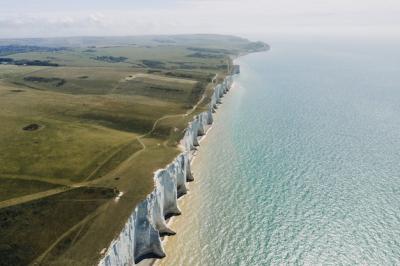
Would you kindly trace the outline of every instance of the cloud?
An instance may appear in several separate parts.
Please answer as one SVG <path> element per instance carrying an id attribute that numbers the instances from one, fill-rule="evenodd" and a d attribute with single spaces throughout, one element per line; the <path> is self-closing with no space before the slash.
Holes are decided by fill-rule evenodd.
<path id="1" fill-rule="evenodd" d="M 66 9 L 62 11 L 49 10 L 41 12 L 32 12 L 28 10 L 23 10 L 19 12 L 0 12 L 0 37 L 26 37 L 80 35 L 119 35 L 152 34 L 201 33 L 254 34 L 266 34 L 279 32 L 288 33 L 307 31 L 345 31 L 361 29 L 400 29 L 400 2 L 392 0 L 379 1 L 375 0 L 356 0 L 352 1 L 338 0 L 301 0 L 282 0 L 278 1 L 266 0 L 228 0 L 188 0 L 184 1 L 178 0 L 174 4 L 158 6 L 154 0 L 151 5 L 136 7 L 132 4 L 128 10 L 123 6 L 114 5 L 109 8 L 103 7 L 99 10 L 95 10 L 96 6 L 87 8 L 80 11 Z M 78 0 L 69 0 L 73 2 Z"/>

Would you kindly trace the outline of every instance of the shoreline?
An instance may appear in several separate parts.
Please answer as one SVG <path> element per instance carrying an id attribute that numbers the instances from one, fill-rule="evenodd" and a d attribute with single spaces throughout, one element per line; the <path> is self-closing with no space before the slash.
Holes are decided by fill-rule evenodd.
<path id="1" fill-rule="evenodd" d="M 198 152 L 197 148 L 212 128 L 213 120 L 213 113 L 217 112 L 218 105 L 222 104 L 221 99 L 233 87 L 233 77 L 235 73 L 226 76 L 225 79 L 214 87 L 208 110 L 200 113 L 194 116 L 192 121 L 188 123 L 184 136 L 181 141 L 180 145 L 182 152 L 168 165 L 164 168 L 156 171 L 153 178 L 155 184 L 153 192 L 148 195 L 133 211 L 124 228 L 116 239 L 114 239 L 104 253 L 98 265 L 118 265 L 122 264 L 139 265 L 145 266 L 150 265 L 155 265 L 157 259 L 161 259 L 166 256 L 163 246 L 168 240 L 167 236 L 177 234 L 170 227 L 174 220 L 174 216 L 179 216 L 181 212 L 178 206 L 178 202 L 182 200 L 187 191 L 186 184 L 194 180 L 190 168 Z"/>
<path id="2" fill-rule="evenodd" d="M 143 266 L 156 266 L 158 261 L 163 259 L 159 259 L 153 258 L 155 259 L 148 259 L 148 261 L 143 261 L 136 265 Z M 207 134 L 212 130 L 213 126 L 211 125 L 207 130 L 203 136 L 199 139 L 199 144 L 204 140 L 205 140 L 208 135 Z M 170 226 L 176 221 L 174 220 L 180 216 L 173 216 L 167 220 L 167 225 Z M 196 158 L 199 151 L 196 151 L 191 160 L 190 163 L 191 167 L 194 163 Z M 163 237 L 162 242 L 162 243 L 164 247 L 167 243 L 169 239 L 168 237 Z M 178 198 L 178 203 L 185 200 L 186 198 L 184 194 L 182 197 Z M 234 85 L 234 84 L 233 82 L 231 85 L 231 89 Z"/>

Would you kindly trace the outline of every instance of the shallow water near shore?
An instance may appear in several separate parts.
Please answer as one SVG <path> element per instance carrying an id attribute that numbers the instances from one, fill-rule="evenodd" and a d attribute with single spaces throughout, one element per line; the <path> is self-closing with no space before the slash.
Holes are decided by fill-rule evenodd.
<path id="1" fill-rule="evenodd" d="M 315 43 L 299 42 L 272 43 L 271 52 L 252 54 L 239 59 L 241 70 L 234 87 L 225 97 L 215 117 L 215 123 L 205 139 L 193 164 L 195 181 L 189 185 L 190 193 L 178 201 L 183 215 L 173 218 L 172 227 L 177 233 L 165 242 L 167 258 L 157 261 L 157 265 L 391 265 L 400 264 L 400 57 L 397 45 L 389 42 L 344 41 L 338 40 Z"/>

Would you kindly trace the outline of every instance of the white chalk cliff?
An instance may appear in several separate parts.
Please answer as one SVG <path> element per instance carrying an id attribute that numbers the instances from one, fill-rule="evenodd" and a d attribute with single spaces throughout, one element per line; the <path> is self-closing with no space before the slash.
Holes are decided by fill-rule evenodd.
<path id="1" fill-rule="evenodd" d="M 165 256 L 164 250 L 162 245 L 161 236 L 176 234 L 168 226 L 165 219 L 172 216 L 181 214 L 176 200 L 187 192 L 186 183 L 194 180 L 190 168 L 190 163 L 197 146 L 199 146 L 199 138 L 205 134 L 213 122 L 213 115 L 224 94 L 228 92 L 232 84 L 232 77 L 228 76 L 223 82 L 215 87 L 211 100 L 208 111 L 200 113 L 194 117 L 193 121 L 189 123 L 182 140 L 182 144 L 184 151 L 170 164 L 164 169 L 158 170 L 154 175 L 154 179 L 155 187 L 152 193 L 134 209 L 122 231 L 116 239 L 112 241 L 104 256 L 98 264 L 102 266 L 127 265 L 134 265 L 145 258 L 161 258 Z"/>

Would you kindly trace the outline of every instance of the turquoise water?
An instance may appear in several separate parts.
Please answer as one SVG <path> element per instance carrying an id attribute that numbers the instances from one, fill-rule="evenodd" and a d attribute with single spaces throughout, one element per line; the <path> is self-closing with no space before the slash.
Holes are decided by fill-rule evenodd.
<path id="1" fill-rule="evenodd" d="M 400 265 L 400 57 L 397 44 L 361 41 L 347 42 L 338 40 L 315 43 L 299 42 L 273 42 L 271 52 L 248 55 L 240 59 L 242 73 L 236 79 L 236 86 L 226 97 L 217 114 L 215 124 L 202 144 L 200 153 L 193 165 L 196 181 L 190 187 L 191 192 L 181 203 L 184 214 L 175 220 L 174 226 L 179 233 L 166 243 L 167 255 L 163 265 Z"/>

